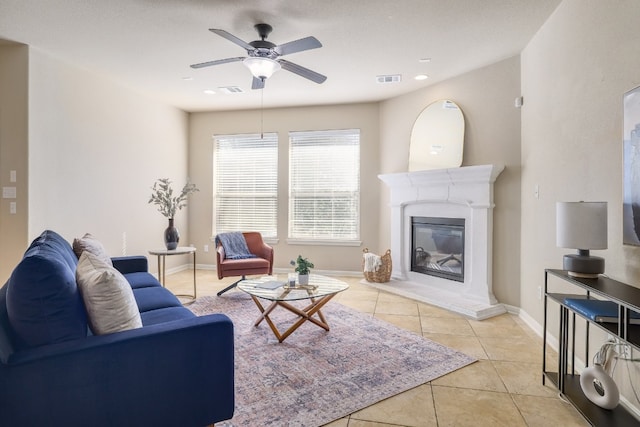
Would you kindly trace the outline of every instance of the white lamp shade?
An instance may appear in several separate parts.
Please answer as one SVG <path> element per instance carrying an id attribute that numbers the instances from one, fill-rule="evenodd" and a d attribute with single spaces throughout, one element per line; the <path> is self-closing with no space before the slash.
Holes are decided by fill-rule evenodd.
<path id="1" fill-rule="evenodd" d="M 594 249 L 607 249 L 607 202 L 557 202 L 556 209 L 556 243 L 558 247 L 587 250 Z"/>
<path id="2" fill-rule="evenodd" d="M 269 58 L 255 57 L 248 57 L 243 60 L 243 64 L 249 69 L 254 77 L 262 79 L 266 79 L 272 76 L 273 73 L 281 69 L 281 65 L 276 61 Z"/>

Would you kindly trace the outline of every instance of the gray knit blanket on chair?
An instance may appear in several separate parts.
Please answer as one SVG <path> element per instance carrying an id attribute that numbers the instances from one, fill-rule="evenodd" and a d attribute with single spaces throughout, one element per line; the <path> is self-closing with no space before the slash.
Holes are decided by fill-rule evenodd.
<path id="1" fill-rule="evenodd" d="M 245 259 L 258 257 L 251 253 L 250 253 L 243 234 L 240 232 L 230 232 L 226 233 L 220 233 L 215 238 L 216 247 L 219 243 L 223 246 L 225 253 L 225 258 L 232 259 Z"/>

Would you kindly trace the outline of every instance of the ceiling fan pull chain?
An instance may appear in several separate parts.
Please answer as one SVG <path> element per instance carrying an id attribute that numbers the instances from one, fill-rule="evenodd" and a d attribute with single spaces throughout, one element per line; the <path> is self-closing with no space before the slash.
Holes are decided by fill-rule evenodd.
<path id="1" fill-rule="evenodd" d="M 263 115 L 264 95 L 264 86 L 261 90 L 261 102 L 260 117 L 261 125 L 260 123 L 261 131 L 261 140 L 264 139 L 263 126 Z"/>

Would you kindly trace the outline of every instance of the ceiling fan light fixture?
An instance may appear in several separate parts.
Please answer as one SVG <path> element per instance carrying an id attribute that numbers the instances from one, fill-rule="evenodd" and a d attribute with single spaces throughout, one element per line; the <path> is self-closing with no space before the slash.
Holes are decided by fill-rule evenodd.
<path id="1" fill-rule="evenodd" d="M 266 79 L 272 76 L 273 73 L 281 69 L 280 63 L 274 60 L 269 58 L 257 57 L 248 57 L 243 60 L 243 64 L 250 70 L 253 76 L 262 80 Z"/>

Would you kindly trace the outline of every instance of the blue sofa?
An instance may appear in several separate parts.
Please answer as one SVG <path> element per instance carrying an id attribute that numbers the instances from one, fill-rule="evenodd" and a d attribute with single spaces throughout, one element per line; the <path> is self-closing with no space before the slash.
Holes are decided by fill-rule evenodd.
<path id="1" fill-rule="evenodd" d="M 55 232 L 47 230 L 34 240 L 8 281 L 0 290 L 0 427 L 51 426 L 203 426 L 231 418 L 234 410 L 234 359 L 233 324 L 226 315 L 216 314 L 198 317 L 186 308 L 147 271 L 147 259 L 143 256 L 112 258 L 113 266 L 124 275 L 132 288 L 142 321 L 142 327 L 103 335 L 93 335 L 88 327 L 86 311 L 75 280 L 75 271 L 78 260 L 70 244 Z"/>

